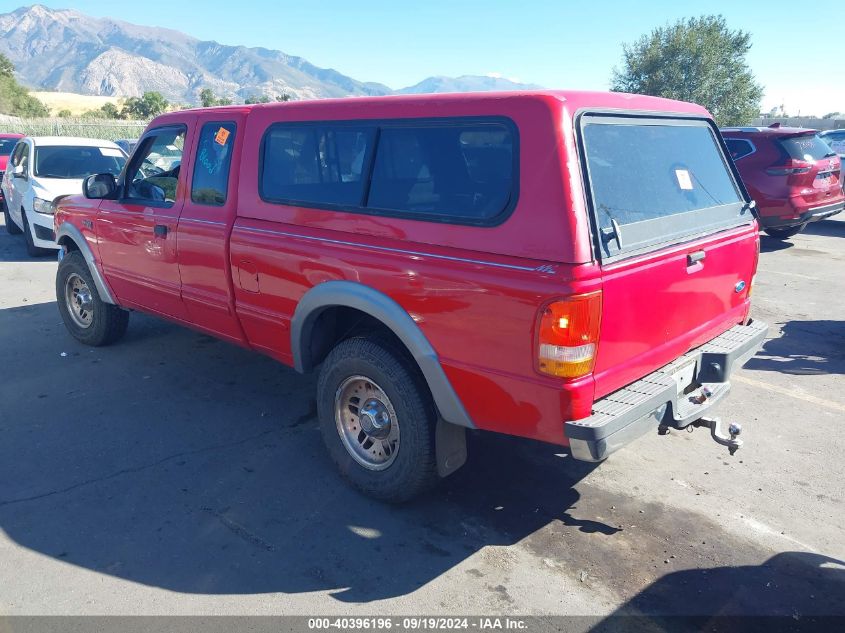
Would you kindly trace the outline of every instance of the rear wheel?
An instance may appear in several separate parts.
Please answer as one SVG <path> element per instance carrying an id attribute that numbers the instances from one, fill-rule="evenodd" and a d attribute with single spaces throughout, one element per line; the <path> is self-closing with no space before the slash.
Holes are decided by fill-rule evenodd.
<path id="1" fill-rule="evenodd" d="M 438 482 L 435 452 L 435 436 L 436 414 L 433 402 L 421 379 L 403 356 L 384 341 L 366 338 L 352 338 L 338 344 L 323 363 L 318 383 L 318 412 L 321 432 L 329 454 L 342 473 L 354 486 L 371 497 L 390 502 L 405 502 Z"/>
<path id="2" fill-rule="evenodd" d="M 128 326 L 129 313 L 114 305 L 103 302 L 100 298 L 91 274 L 83 257 L 78 251 L 68 253 L 62 260 L 57 271 L 56 285 L 57 303 L 65 325 L 72 336 L 81 342 L 93 346 L 105 346 L 117 341 L 125 334 Z"/>
<path id="3" fill-rule="evenodd" d="M 5 226 L 7 233 L 13 235 L 17 235 L 21 234 L 21 230 L 13 221 L 10 215 L 6 202 L 5 201 L 2 203 Z"/>
<path id="4" fill-rule="evenodd" d="M 769 228 L 764 231 L 771 237 L 782 240 L 792 237 L 800 233 L 805 228 L 806 224 L 803 224 L 798 226 L 783 228 Z"/>
<path id="5" fill-rule="evenodd" d="M 21 212 L 23 223 L 23 230 L 26 246 L 27 253 L 32 257 L 41 257 L 50 254 L 53 250 L 37 247 L 34 243 L 32 233 L 33 229 L 29 224 L 24 210 L 22 207 Z"/>

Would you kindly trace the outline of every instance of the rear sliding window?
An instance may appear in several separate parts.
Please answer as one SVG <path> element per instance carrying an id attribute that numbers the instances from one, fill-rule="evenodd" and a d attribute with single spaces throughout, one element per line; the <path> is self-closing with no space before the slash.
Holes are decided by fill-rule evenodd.
<path id="1" fill-rule="evenodd" d="M 780 144 L 787 153 L 792 159 L 804 161 L 814 161 L 835 155 L 830 146 L 817 135 L 801 135 L 780 140 Z"/>
<path id="2" fill-rule="evenodd" d="M 603 258 L 614 258 L 648 250 L 693 236 L 733 226 L 751 219 L 712 128 L 706 121 L 685 119 L 651 119 L 634 117 L 584 116 L 582 120 L 582 137 L 590 186 L 592 208 L 597 226 L 599 245 Z"/>
<path id="3" fill-rule="evenodd" d="M 272 202 L 463 224 L 493 224 L 502 219 L 514 204 L 517 164 L 515 127 L 502 119 L 478 119 L 396 120 L 355 123 L 337 122 L 274 124 L 264 136 L 260 185 L 261 198 Z"/>

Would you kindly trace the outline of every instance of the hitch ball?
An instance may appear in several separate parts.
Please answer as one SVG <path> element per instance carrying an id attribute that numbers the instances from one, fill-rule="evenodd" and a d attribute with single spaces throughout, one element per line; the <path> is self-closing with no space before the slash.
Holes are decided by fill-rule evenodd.
<path id="1" fill-rule="evenodd" d="M 712 439 L 719 444 L 727 447 L 729 451 L 730 455 L 734 455 L 738 449 L 742 447 L 743 441 L 737 437 L 741 434 L 742 429 L 741 425 L 737 423 L 731 423 L 728 428 L 729 437 L 724 435 L 721 430 L 721 422 L 719 418 L 705 418 L 703 417 L 692 424 L 697 427 L 705 427 L 710 429 Z"/>

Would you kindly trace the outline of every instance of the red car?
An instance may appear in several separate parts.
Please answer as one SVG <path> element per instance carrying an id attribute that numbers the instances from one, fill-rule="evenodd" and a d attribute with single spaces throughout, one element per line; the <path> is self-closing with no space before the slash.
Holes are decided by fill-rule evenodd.
<path id="1" fill-rule="evenodd" d="M 761 226 L 771 237 L 786 239 L 800 233 L 807 224 L 840 213 L 845 206 L 840 158 L 814 129 L 788 128 L 775 124 L 769 127 L 725 128 L 721 132 L 751 197 L 756 203 Z"/>
<path id="2" fill-rule="evenodd" d="M 0 133 L 0 182 L 3 179 L 9 158 L 18 140 L 24 136 L 22 134 L 6 133 Z M 2 189 L 0 189 L 0 207 L 2 207 L 5 221 L 7 227 L 11 223 L 6 206 L 5 198 Z"/>
<path id="3" fill-rule="evenodd" d="M 96 175 L 86 179 L 83 196 L 66 197 L 57 204 L 54 227 L 62 249 L 56 282 L 59 310 L 70 333 L 85 344 L 105 346 L 124 335 L 131 309 L 154 314 L 273 357 L 303 372 L 318 370 L 318 417 L 327 449 L 343 474 L 367 494 L 394 501 L 408 499 L 465 463 L 465 428 L 502 432 L 569 446 L 574 458 L 596 462 L 643 434 L 702 425 L 733 452 L 739 446 L 738 427 L 723 435 L 706 413 L 729 392 L 731 372 L 754 354 L 764 339 L 767 325 L 749 318 L 751 287 L 759 254 L 757 223 L 711 116 L 700 106 L 644 96 L 546 91 L 341 99 L 190 110 L 165 114 L 150 123 L 121 176 Z M 166 152 L 176 157 L 164 170 L 148 159 Z"/>

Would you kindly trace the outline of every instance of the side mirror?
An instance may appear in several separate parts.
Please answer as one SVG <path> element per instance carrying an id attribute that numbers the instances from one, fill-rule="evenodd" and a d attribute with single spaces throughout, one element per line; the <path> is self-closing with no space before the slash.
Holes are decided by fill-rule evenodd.
<path id="1" fill-rule="evenodd" d="M 93 199 L 113 199 L 117 193 L 117 185 L 114 175 L 107 173 L 102 174 L 98 174 L 87 177 L 83 182 L 83 194 L 86 198 Z"/>
<path id="2" fill-rule="evenodd" d="M 12 175 L 15 178 L 20 178 L 25 177 L 24 165 L 18 165 L 13 168 Z"/>

